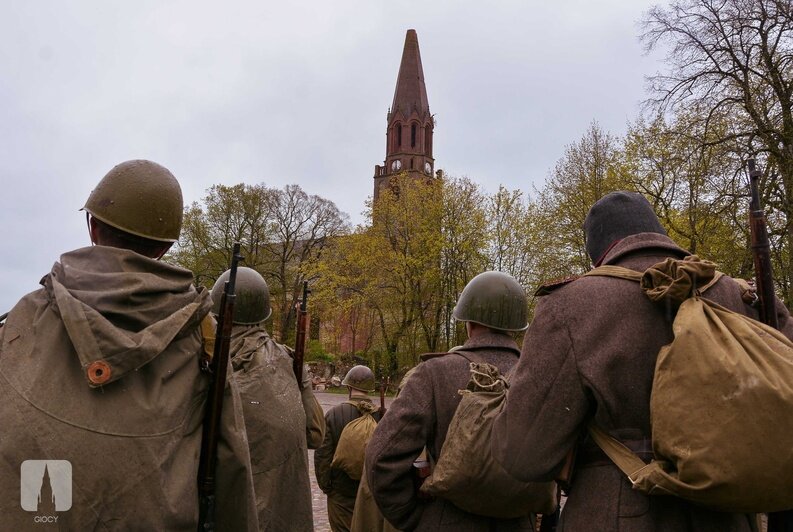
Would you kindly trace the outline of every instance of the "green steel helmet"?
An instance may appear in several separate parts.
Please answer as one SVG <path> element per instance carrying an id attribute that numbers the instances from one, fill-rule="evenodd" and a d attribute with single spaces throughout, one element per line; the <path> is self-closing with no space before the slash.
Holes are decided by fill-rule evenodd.
<path id="1" fill-rule="evenodd" d="M 272 310 L 270 304 L 270 298 L 269 289 L 265 280 L 256 270 L 246 267 L 238 267 L 235 286 L 234 324 L 249 325 L 260 323 L 270 317 Z M 226 270 L 218 279 L 212 288 L 211 295 L 213 302 L 212 312 L 217 316 L 220 311 L 221 297 L 230 275 L 230 270 Z"/>
<path id="2" fill-rule="evenodd" d="M 495 271 L 487 271 L 475 276 L 465 287 L 458 300 L 453 312 L 453 317 L 459 321 L 477 323 L 493 329 L 508 331 L 524 331 L 527 327 L 528 304 L 525 291 L 515 278 L 506 273 Z"/>
<path id="3" fill-rule="evenodd" d="M 117 165 L 107 173 L 91 193 L 83 209 L 99 220 L 115 228 L 140 237 L 163 242 L 174 242 L 178 240 L 182 223 L 183 211 L 182 193 L 178 182 L 168 169 L 156 163 L 145 160 L 130 160 Z"/>
<path id="4" fill-rule="evenodd" d="M 372 371 L 369 367 L 362 365 L 356 365 L 350 369 L 342 381 L 342 385 L 348 386 L 355 389 L 366 392 L 372 392 L 375 387 L 375 377 Z"/>

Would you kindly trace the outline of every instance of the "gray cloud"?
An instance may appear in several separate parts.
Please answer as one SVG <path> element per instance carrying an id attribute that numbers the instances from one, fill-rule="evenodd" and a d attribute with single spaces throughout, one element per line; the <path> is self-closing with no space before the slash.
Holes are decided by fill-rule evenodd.
<path id="1" fill-rule="evenodd" d="M 6 2 L 0 22 L 0 219 L 3 231 L 0 271 L 0 313 L 8 309 L 25 293 L 31 291 L 61 253 L 89 243 L 80 209 L 95 183 L 116 163 L 133 158 L 149 158 L 169 167 L 181 181 L 186 201 L 198 201 L 213 183 L 262 182 L 278 188 L 291 182 L 332 200 L 357 223 L 372 188 L 373 167 L 384 158 L 386 112 L 392 98 L 405 32 L 410 27 L 418 32 L 431 109 L 436 115 L 435 153 L 438 166 L 455 175 L 468 175 L 492 191 L 500 184 L 529 191 L 532 183 L 540 184 L 568 144 L 578 139 L 594 118 L 611 131 L 621 133 L 643 98 L 643 77 L 657 67 L 652 58 L 641 56 L 636 23 L 649 2 L 602 1 L 416 2 L 368 2 L 363 0 L 331 2 L 122 2 Z"/>

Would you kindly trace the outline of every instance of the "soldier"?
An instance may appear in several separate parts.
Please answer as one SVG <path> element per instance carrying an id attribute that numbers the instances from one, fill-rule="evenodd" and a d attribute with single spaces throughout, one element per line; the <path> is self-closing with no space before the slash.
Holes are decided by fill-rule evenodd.
<path id="1" fill-rule="evenodd" d="M 532 518 L 496 519 L 467 513 L 441 498 L 429 501 L 419 499 L 414 483 L 413 462 L 426 446 L 431 461 L 438 461 L 449 425 L 461 399 L 458 390 L 465 388 L 470 378 L 469 362 L 487 362 L 497 367 L 505 375 L 518 360 L 519 349 L 512 335 L 527 328 L 527 301 L 524 288 L 506 273 L 492 271 L 479 274 L 466 285 L 454 309 L 454 318 L 465 323 L 468 339 L 463 346 L 451 352 L 425 355 L 380 423 L 367 447 L 365 472 L 374 498 L 385 518 L 399 530 L 443 530 L 456 531 L 533 530 Z"/>
<path id="2" fill-rule="evenodd" d="M 589 276 L 544 288 L 549 294 L 540 299 L 511 382 L 505 407 L 497 419 L 491 436 L 494 456 L 510 474 L 523 480 L 551 480 L 560 472 L 570 449 L 578 448 L 570 495 L 560 517 L 559 530 L 614 531 L 751 531 L 749 515 L 714 512 L 674 497 L 648 496 L 632 488 L 627 478 L 589 438 L 579 443 L 590 419 L 647 461 L 652 458 L 649 403 L 656 359 L 660 348 L 673 340 L 672 323 L 665 309 L 652 303 L 634 283 L 613 278 Z M 587 253 L 595 265 L 618 265 L 640 272 L 668 258 L 682 258 L 690 254 L 670 240 L 647 200 L 640 193 L 614 192 L 603 197 L 590 208 L 584 226 Z M 734 311 L 755 317 L 757 312 L 744 302 L 740 286 L 726 275 L 707 291 L 707 297 Z M 785 308 L 779 303 L 780 326 L 789 338 L 793 324 Z"/>
<path id="3" fill-rule="evenodd" d="M 367 413 L 371 413 L 375 420 L 380 420 L 380 413 L 367 394 L 375 389 L 375 378 L 370 368 L 362 365 L 356 365 L 348 371 L 341 384 L 348 387 L 349 400 L 330 409 L 325 415 L 326 431 L 323 443 L 315 452 L 315 472 L 319 486 L 327 496 L 327 507 L 329 521 L 333 532 L 348 532 L 351 528 L 351 524 L 355 502 L 360 480 L 352 478 L 344 471 L 331 465 L 343 430 L 349 423 Z"/>
<path id="4" fill-rule="evenodd" d="M 275 342 L 268 334 L 264 326 L 271 313 L 269 289 L 263 277 L 252 268 L 238 267 L 236 281 L 236 298 L 230 352 L 234 378 L 239 386 L 250 451 L 260 530 L 313 531 L 311 490 L 308 468 L 307 447 L 314 449 L 321 444 L 325 428 L 322 410 L 312 391 L 308 371 L 303 372 L 303 388 L 298 387 L 293 367 L 293 359 L 288 348 Z M 230 272 L 226 270 L 213 286 L 214 313 L 219 314 L 221 296 Z"/>
<path id="5" fill-rule="evenodd" d="M 201 326 L 212 308 L 208 291 L 194 288 L 192 272 L 158 261 L 179 237 L 183 208 L 180 186 L 169 170 L 151 161 L 137 160 L 117 164 L 97 185 L 84 206 L 93 245 L 64 254 L 41 282 L 43 287 L 23 297 L 11 311 L 0 333 L 0 512 L 6 530 L 29 530 L 41 522 L 56 522 L 61 530 L 119 529 L 196 530 L 198 515 L 197 472 L 208 380 L 198 367 L 204 348 Z M 242 410 L 235 384 L 230 381 L 224 406 L 217 466 L 217 522 L 219 530 L 257 530 L 257 522 Z M 57 515 L 35 515 L 37 497 L 47 489 L 54 501 Z M 51 483 L 42 486 L 41 467 Z M 26 460 L 48 460 L 46 467 Z"/>

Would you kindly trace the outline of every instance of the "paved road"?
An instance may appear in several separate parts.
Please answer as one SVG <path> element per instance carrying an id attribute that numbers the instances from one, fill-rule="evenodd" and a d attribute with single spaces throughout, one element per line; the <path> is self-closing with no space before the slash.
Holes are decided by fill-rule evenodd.
<path id="1" fill-rule="evenodd" d="M 314 469 L 314 454 L 313 450 L 309 450 L 309 468 L 311 483 L 313 507 L 314 526 L 315 532 L 330 532 L 330 528 L 327 516 L 326 498 L 323 492 L 319 488 L 317 484 Z M 324 411 L 327 412 L 331 407 L 342 403 L 347 399 L 347 395 L 323 392 L 314 392 Z M 393 399 L 391 398 L 386 398 L 386 406 L 389 406 Z M 372 397 L 373 401 L 378 405 L 379 397 Z"/>

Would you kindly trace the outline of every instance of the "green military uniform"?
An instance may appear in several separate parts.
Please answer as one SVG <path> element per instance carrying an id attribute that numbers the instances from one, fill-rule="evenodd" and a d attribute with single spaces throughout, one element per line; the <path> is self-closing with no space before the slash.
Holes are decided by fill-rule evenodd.
<path id="1" fill-rule="evenodd" d="M 308 372 L 304 370 L 303 389 L 298 386 L 293 369 L 293 360 L 288 348 L 275 342 L 268 334 L 263 324 L 271 312 L 268 286 L 259 273 L 250 268 L 240 267 L 237 272 L 235 313 L 230 351 L 235 381 L 239 386 L 250 450 L 257 509 L 260 530 L 313 531 L 312 503 L 308 468 L 307 447 L 315 448 L 321 443 L 325 428 L 321 407 L 312 393 Z M 221 292 L 230 272 L 225 272 L 217 281 L 212 293 L 215 306 L 215 312 L 219 312 Z"/>
<path id="2" fill-rule="evenodd" d="M 35 502 L 47 505 L 58 514 L 42 516 L 63 530 L 196 530 L 198 518 L 197 473 L 209 379 L 198 368 L 206 346 L 200 324 L 211 325 L 209 293 L 193 286 L 192 272 L 157 261 L 178 238 L 182 219 L 182 197 L 178 182 L 167 169 L 151 161 L 135 160 L 116 165 L 99 183 L 85 203 L 92 243 L 106 244 L 65 253 L 41 282 L 44 287 L 23 297 L 12 310 L 0 332 L 0 506 L 4 530 L 41 529 Z M 216 491 L 216 530 L 258 530 L 248 450 L 237 384 L 231 379 L 226 387 L 217 454 Z M 57 460 L 43 468 L 48 482 L 24 475 L 26 460 Z"/>
<path id="3" fill-rule="evenodd" d="M 76 530 L 116 529 L 195 530 L 198 516 L 197 471 L 208 379 L 198 368 L 204 345 L 199 326 L 211 308 L 208 292 L 192 287 L 193 273 L 125 250 L 100 245 L 64 254 L 42 282 L 44 287 L 26 296 L 14 307 L 0 333 L 0 514 L 5 530 L 34 529 L 33 515 L 20 508 L 20 468 L 23 461 L 33 459 L 66 460 L 72 464 L 71 509 L 57 514 L 61 529 Z M 234 381 L 229 383 L 224 407 L 218 461 L 218 530 L 257 530 L 257 525 L 241 405 Z"/>

